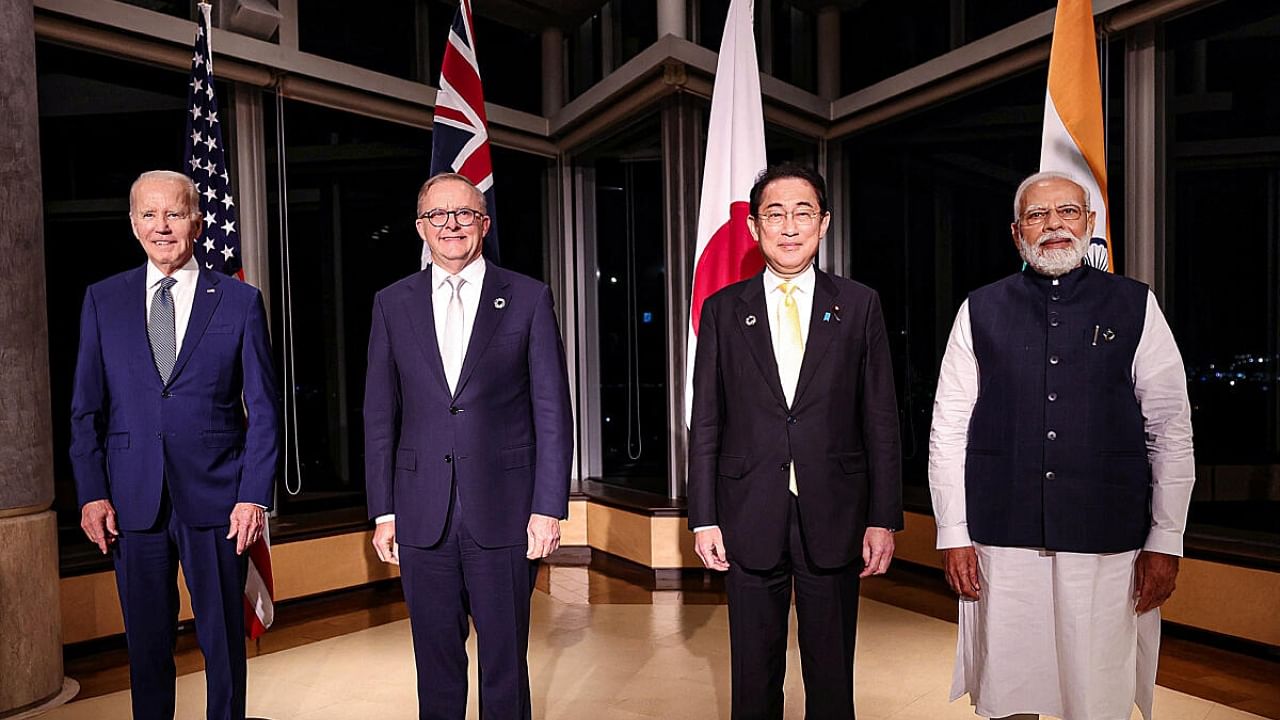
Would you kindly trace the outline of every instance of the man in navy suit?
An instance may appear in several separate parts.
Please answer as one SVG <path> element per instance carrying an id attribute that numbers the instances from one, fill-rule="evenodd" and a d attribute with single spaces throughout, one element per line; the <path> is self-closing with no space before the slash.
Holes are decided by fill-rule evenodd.
<path id="1" fill-rule="evenodd" d="M 248 547 L 260 536 L 272 498 L 278 448 L 278 400 L 263 304 L 258 289 L 199 268 L 193 257 L 194 241 L 203 230 L 197 192 L 192 180 L 178 172 L 154 171 L 141 174 L 129 191 L 132 229 L 149 259 L 145 265 L 89 286 L 84 301 L 72 403 L 71 455 L 85 532 L 104 554 L 112 554 L 128 644 L 133 715 L 137 719 L 172 719 L 175 707 L 175 668 L 172 656 L 180 601 L 175 577 L 180 560 L 190 595 L 207 677 L 207 717 L 211 720 L 242 720 L 245 716 L 245 660 L 243 600 Z"/>
<path id="2" fill-rule="evenodd" d="M 761 173 L 751 191 L 748 227 L 766 259 L 764 272 L 716 292 L 703 306 L 693 380 L 694 393 L 689 445 L 688 509 L 697 553 L 708 569 L 727 572 L 732 671 L 732 718 L 782 719 L 789 610 L 794 587 L 807 718 L 853 719 L 853 665 L 860 578 L 886 572 L 894 551 L 893 531 L 902 528 L 899 433 L 892 367 L 878 294 L 864 285 L 817 270 L 813 263 L 830 220 L 824 179 L 810 168 L 780 164 Z"/>
<path id="3" fill-rule="evenodd" d="M 381 560 L 400 565 L 415 650 L 420 718 L 459 720 L 466 715 L 468 614 L 477 628 L 481 717 L 506 719 L 531 717 L 527 653 L 531 593 L 539 560 L 559 547 L 559 520 L 567 517 L 572 425 L 565 360 L 550 289 L 539 281 L 502 269 L 482 258 L 483 240 L 490 223 L 483 195 L 463 176 L 445 172 L 426 181 L 418 195 L 416 228 L 431 252 L 431 266 L 378 292 L 374 303 L 364 404 L 367 495 L 370 517 L 377 520 L 373 543 Z"/>

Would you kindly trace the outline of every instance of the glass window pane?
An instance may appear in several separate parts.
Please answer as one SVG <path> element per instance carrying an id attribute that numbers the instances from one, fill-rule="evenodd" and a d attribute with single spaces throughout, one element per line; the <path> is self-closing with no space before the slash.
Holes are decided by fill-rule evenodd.
<path id="1" fill-rule="evenodd" d="M 666 495 L 668 470 L 666 299 L 666 276 L 664 242 L 663 172 L 658 118 L 654 117 L 593 151 L 590 158 L 578 158 L 578 163 L 594 167 L 595 182 L 596 292 L 599 346 L 599 420 L 603 481 L 658 494 Z"/>
<path id="2" fill-rule="evenodd" d="M 374 292 L 418 270 L 422 245 L 414 228 L 416 191 L 426 177 L 431 141 L 430 132 L 294 101 L 285 101 L 283 116 L 288 193 L 287 210 L 289 253 L 284 257 L 278 223 L 279 197 L 273 192 L 270 205 L 274 346 L 290 421 L 298 422 L 289 437 L 297 448 L 287 447 L 290 482 L 296 487 L 300 480 L 295 457 L 300 460 L 302 493 L 295 497 L 280 492 L 282 514 L 364 504 L 362 393 Z M 274 182 L 277 137 L 268 132 L 268 158 Z M 275 128 L 275 98 L 267 95 L 266 127 Z M 286 368 L 284 360 L 285 343 L 292 343 L 295 361 Z M 293 299 L 289 323 L 284 316 L 286 295 Z M 287 260 L 289 275 L 287 286 L 281 274 Z"/>
<path id="3" fill-rule="evenodd" d="M 1280 342 L 1280 162 L 1275 154 L 1257 151 L 1280 143 L 1280 104 L 1268 83 L 1258 81 L 1257 71 L 1280 54 L 1280 37 L 1275 32 L 1280 12 L 1271 4 L 1224 3 L 1166 24 L 1165 80 L 1169 176 L 1166 203 L 1166 309 L 1187 368 L 1195 436 L 1197 483 L 1190 515 L 1192 527 L 1211 535 L 1276 540 L 1280 533 L 1280 396 L 1277 386 Z"/>
<path id="4" fill-rule="evenodd" d="M 426 11 L 424 1 L 365 2 L 358 5 L 340 0 L 306 0 L 297 3 L 299 47 L 304 51 L 401 78 L 423 80 L 419 68 L 418 27 Z M 447 34 L 447 20 L 443 29 L 432 27 L 433 32 Z"/>

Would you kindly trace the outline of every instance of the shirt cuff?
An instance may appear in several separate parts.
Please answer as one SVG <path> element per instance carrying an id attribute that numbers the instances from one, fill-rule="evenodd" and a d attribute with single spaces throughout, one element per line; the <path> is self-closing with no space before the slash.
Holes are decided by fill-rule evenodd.
<path id="1" fill-rule="evenodd" d="M 937 539 L 936 548 L 940 550 L 949 549 L 968 546 L 972 544 L 966 525 L 956 525 L 958 526 L 939 527 L 937 531 Z"/>
<path id="2" fill-rule="evenodd" d="M 1181 533 L 1171 531 L 1152 528 L 1143 549 L 1147 551 L 1156 552 L 1180 557 L 1183 556 L 1183 537 Z"/>
<path id="3" fill-rule="evenodd" d="M 395 519 L 395 513 L 385 514 L 378 516 L 375 520 L 375 524 L 383 524 L 389 522 L 393 522 Z"/>
<path id="4" fill-rule="evenodd" d="M 719 525 L 709 525 L 705 526 L 700 526 L 693 529 L 694 534 L 705 531 L 719 528 Z"/>

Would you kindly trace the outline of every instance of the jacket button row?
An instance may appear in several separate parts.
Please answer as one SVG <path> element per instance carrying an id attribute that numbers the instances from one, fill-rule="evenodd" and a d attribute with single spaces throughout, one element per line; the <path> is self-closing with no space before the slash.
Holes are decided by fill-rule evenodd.
<path id="1" fill-rule="evenodd" d="M 1051 481 L 1056 480 L 1056 473 L 1052 471 L 1047 471 L 1044 476 L 1046 480 Z"/>
<path id="2" fill-rule="evenodd" d="M 1058 398 L 1058 394 L 1055 392 L 1050 392 L 1047 396 L 1048 402 L 1055 402 Z"/>
<path id="3" fill-rule="evenodd" d="M 172 393 L 170 391 L 164 390 L 166 391 L 162 391 L 161 397 L 167 399 L 173 397 Z"/>
<path id="4" fill-rule="evenodd" d="M 447 463 L 452 463 L 453 461 L 453 456 L 450 454 L 448 454 L 444 456 L 444 461 Z"/>
<path id="5" fill-rule="evenodd" d="M 463 411 L 458 406 L 451 406 L 449 409 L 449 413 L 452 415 L 456 415 Z"/>
<path id="6" fill-rule="evenodd" d="M 790 468 L 790 463 L 782 463 L 779 467 L 780 471 L 785 472 L 787 472 Z"/>
<path id="7" fill-rule="evenodd" d="M 797 418 L 792 415 L 787 415 L 786 422 L 791 425 L 795 425 L 798 421 Z"/>

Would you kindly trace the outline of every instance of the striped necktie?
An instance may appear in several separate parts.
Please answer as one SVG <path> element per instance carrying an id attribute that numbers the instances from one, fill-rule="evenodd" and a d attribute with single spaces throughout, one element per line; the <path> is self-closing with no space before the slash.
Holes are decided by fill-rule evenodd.
<path id="1" fill-rule="evenodd" d="M 174 302 L 171 289 L 177 282 L 173 277 L 164 277 L 157 283 L 158 287 L 153 298 L 148 325 L 148 335 L 156 368 L 160 378 L 164 384 L 168 385 L 176 360 L 176 323 Z"/>

